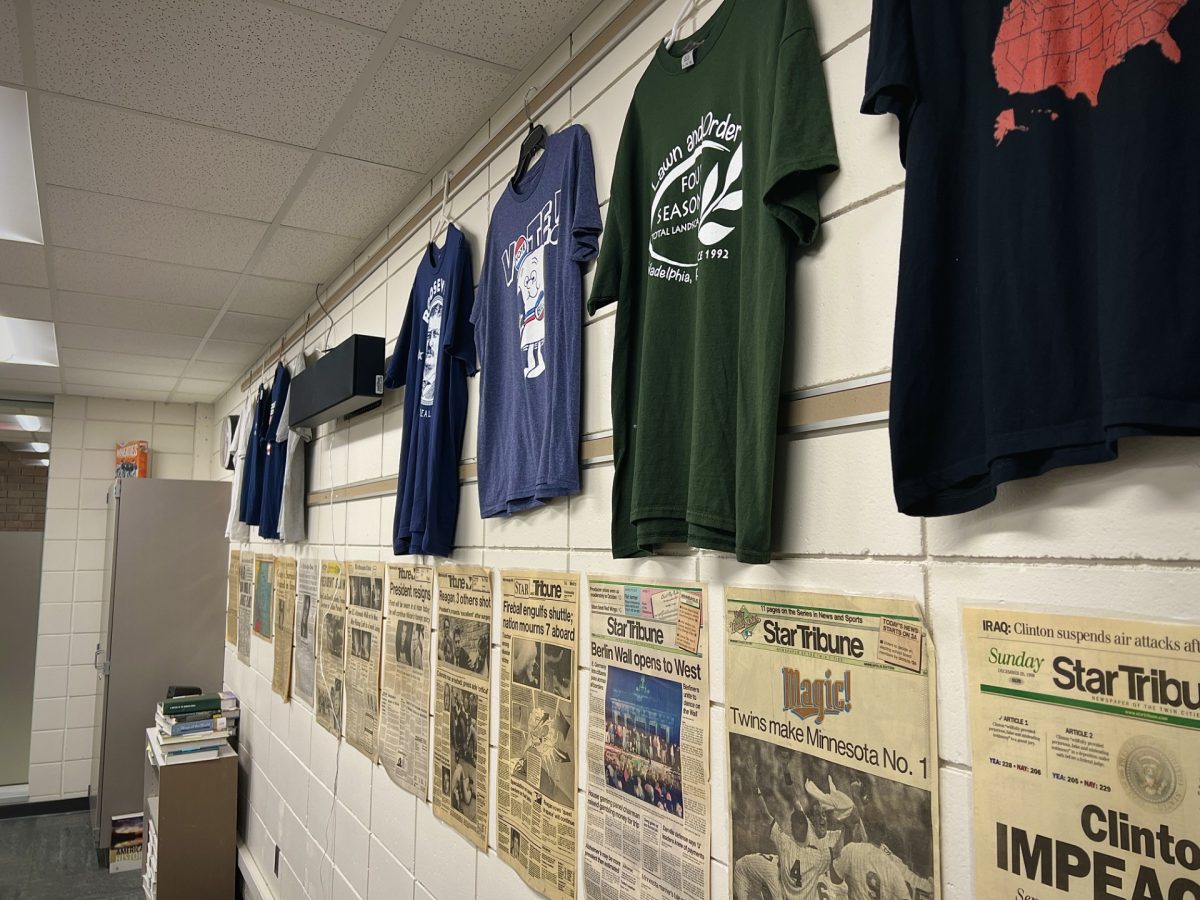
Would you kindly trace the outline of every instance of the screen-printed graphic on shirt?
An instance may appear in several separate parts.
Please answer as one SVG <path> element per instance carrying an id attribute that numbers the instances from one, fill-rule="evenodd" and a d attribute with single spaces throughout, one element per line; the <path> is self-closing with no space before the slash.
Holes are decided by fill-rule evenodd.
<path id="1" fill-rule="evenodd" d="M 651 225 L 648 274 L 652 277 L 689 284 L 698 278 L 699 263 L 706 260 L 728 260 L 729 250 L 718 246 L 735 230 L 741 216 L 730 215 L 741 210 L 743 203 L 741 184 L 743 146 L 741 142 L 742 126 L 728 114 L 722 119 L 708 111 L 680 144 L 676 144 L 662 161 L 652 182 Z"/>
<path id="2" fill-rule="evenodd" d="M 560 219 L 559 202 L 561 191 L 556 191 L 553 199 L 545 204 L 528 224 L 524 233 L 511 242 L 502 259 L 506 284 L 512 287 L 515 280 L 518 299 L 521 304 L 519 323 L 520 348 L 526 353 L 526 362 L 523 372 L 525 379 L 535 379 L 546 371 L 544 349 L 546 334 L 546 302 L 544 268 L 545 246 L 557 245 Z"/>
<path id="3" fill-rule="evenodd" d="M 1130 50 L 1154 42 L 1167 60 L 1178 64 L 1183 54 L 1167 29 L 1188 0 L 1016 0 L 1012 0 L 1005 9 L 996 39 L 992 59 L 998 85 L 1012 95 L 1034 94 L 1057 86 L 1069 100 L 1082 94 L 1093 108 L 1099 106 L 1099 90 L 1109 70 L 1123 63 Z M 1028 124 L 1018 124 L 1015 109 L 1007 108 L 998 113 L 994 125 L 994 138 L 998 147 L 1011 132 L 1029 130 Z M 1059 115 L 1055 110 L 1037 109 L 1030 111 L 1057 120 Z"/>
<path id="4" fill-rule="evenodd" d="M 422 406 L 429 407 L 433 405 L 438 364 L 444 302 L 445 280 L 439 277 L 431 287 L 422 319 L 427 326 L 425 347 L 418 357 L 423 363 L 420 402 Z M 423 418 L 429 418 L 430 413 L 424 410 L 420 413 Z"/>

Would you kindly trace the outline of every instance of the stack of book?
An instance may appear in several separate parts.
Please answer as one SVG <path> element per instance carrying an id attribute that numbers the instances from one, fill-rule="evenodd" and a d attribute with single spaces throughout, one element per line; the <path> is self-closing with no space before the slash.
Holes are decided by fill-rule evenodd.
<path id="1" fill-rule="evenodd" d="M 148 731 L 155 755 L 165 764 L 189 762 L 216 759 L 228 745 L 228 738 L 235 735 L 240 711 L 238 698 L 231 692 L 224 692 L 179 697 L 160 701 L 157 705 L 156 728 Z"/>

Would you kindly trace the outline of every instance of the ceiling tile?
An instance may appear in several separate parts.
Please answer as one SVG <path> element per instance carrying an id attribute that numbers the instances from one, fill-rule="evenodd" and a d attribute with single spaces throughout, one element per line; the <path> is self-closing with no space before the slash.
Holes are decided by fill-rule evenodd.
<path id="1" fill-rule="evenodd" d="M 385 32 L 404 0 L 284 0 L 291 5 L 321 13 L 340 19 L 380 30 Z"/>
<path id="2" fill-rule="evenodd" d="M 43 201 L 54 245 L 238 272 L 244 267 L 267 228 L 264 223 L 60 187 L 47 188 Z"/>
<path id="3" fill-rule="evenodd" d="M 50 296 L 48 289 L 24 286 L 0 284 L 0 315 L 49 321 L 51 319 Z M 1 278 L 8 273 L 0 273 Z"/>
<path id="4" fill-rule="evenodd" d="M 169 391 L 165 390 L 150 390 L 142 389 L 67 383 L 65 392 L 70 395 L 111 399 L 122 399 L 167 402 Z"/>
<path id="5" fill-rule="evenodd" d="M 404 37 L 519 69 L 536 59 L 548 44 L 596 4 L 593 0 L 513 0 L 507 3 L 497 3 L 492 0 L 421 0 L 401 32 Z"/>
<path id="6" fill-rule="evenodd" d="M 311 155 L 309 151 L 238 134 L 80 100 L 48 95 L 41 97 L 41 128 L 39 168 L 47 183 L 270 222 Z"/>
<path id="7" fill-rule="evenodd" d="M 312 304 L 315 298 L 315 284 L 251 276 L 246 275 L 230 307 L 231 311 L 246 312 L 295 320 Z"/>
<path id="8" fill-rule="evenodd" d="M 359 244 L 358 239 L 280 226 L 275 230 L 252 270 L 254 274 L 307 281 L 314 283 L 323 282 L 334 275 L 349 262 Z"/>
<path id="9" fill-rule="evenodd" d="M 417 171 L 426 171 L 445 150 L 464 141 L 511 80 L 512 75 L 486 63 L 448 55 L 402 41 L 393 48 L 332 147 L 333 152 Z"/>
<path id="10" fill-rule="evenodd" d="M 82 369 L 66 368 L 63 374 L 68 385 L 84 385 L 102 387 L 119 387 L 168 392 L 173 388 L 177 379 L 172 376 L 162 376 Z"/>
<path id="11" fill-rule="evenodd" d="M 60 348 L 77 348 L 122 353 L 136 347 L 141 355 L 166 357 L 174 359 L 188 359 L 199 345 L 199 339 L 181 336 L 148 333 L 139 331 L 74 324 L 62 324 L 57 326 L 57 334 Z"/>
<path id="12" fill-rule="evenodd" d="M 0 280 L 6 283 L 44 287 L 48 286 L 45 258 L 45 251 L 42 246 L 5 240 L 0 240 Z"/>
<path id="13" fill-rule="evenodd" d="M 125 373 L 177 377 L 182 374 L 187 364 L 185 359 L 170 359 L 162 357 L 143 356 L 126 352 L 117 353 L 69 348 L 61 348 L 60 353 L 60 365 L 71 368 L 100 370 Z"/>
<path id="14" fill-rule="evenodd" d="M 228 386 L 232 382 L 241 378 L 245 371 L 245 364 L 210 362 L 199 360 L 195 360 L 186 366 L 185 378 L 220 382 Z"/>
<path id="15" fill-rule="evenodd" d="M 23 61 L 19 41 L 14 0 L 0 0 L 0 80 L 23 84 Z"/>
<path id="16" fill-rule="evenodd" d="M 283 224 L 360 238 L 370 237 L 384 226 L 396 213 L 408 196 L 426 180 L 421 174 L 345 157 L 327 155 L 321 161 L 282 220 Z"/>
<path id="17" fill-rule="evenodd" d="M 221 307 L 239 278 L 235 273 L 56 247 L 50 250 L 58 289 L 165 302 L 216 309 Z"/>
<path id="18" fill-rule="evenodd" d="M 57 383 L 59 379 L 59 368 L 51 366 L 41 366 L 7 363 L 0 363 L 0 378 L 13 378 L 33 382 L 50 382 Z"/>
<path id="19" fill-rule="evenodd" d="M 286 319 L 228 312 L 220 320 L 212 335 L 214 339 L 240 341 L 252 341 L 261 345 L 278 340 L 290 324 L 290 320 Z"/>
<path id="20" fill-rule="evenodd" d="M 220 397 L 223 391 L 213 395 L 188 393 L 182 392 L 173 392 L 171 395 L 173 403 L 212 403 Z"/>
<path id="21" fill-rule="evenodd" d="M 225 392 L 232 382 L 226 381 L 215 381 L 187 378 L 182 378 L 174 390 L 191 395 L 196 395 L 205 397 L 204 402 L 210 402 Z"/>
<path id="22" fill-rule="evenodd" d="M 215 310 L 145 301 L 60 291 L 55 304 L 55 318 L 57 322 L 111 327 L 158 333 L 202 337 L 206 334 L 215 317 Z"/>
<path id="23" fill-rule="evenodd" d="M 0 393 L 8 397 L 27 395 L 41 397 L 51 397 L 61 392 L 57 383 L 37 382 L 5 377 L 1 368 L 0 371 Z"/>
<path id="24" fill-rule="evenodd" d="M 64 93 L 308 147 L 315 148 L 378 42 L 379 35 L 277 6 L 231 0 L 162 0 L 153 4 L 137 0 L 43 0 L 34 6 L 34 38 L 40 86 Z"/>
<path id="25" fill-rule="evenodd" d="M 198 360 L 211 362 L 239 364 L 244 367 L 259 357 L 265 348 L 263 344 L 238 343 L 218 340 L 208 340 L 203 349 L 197 356 Z"/>

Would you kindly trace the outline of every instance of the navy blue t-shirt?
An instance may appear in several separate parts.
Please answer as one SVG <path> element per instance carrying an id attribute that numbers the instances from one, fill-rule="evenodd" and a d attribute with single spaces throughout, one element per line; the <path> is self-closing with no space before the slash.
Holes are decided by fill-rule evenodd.
<path id="1" fill-rule="evenodd" d="M 263 479 L 265 470 L 265 449 L 260 440 L 260 436 L 266 433 L 270 411 L 267 392 L 264 387 L 260 386 L 254 412 L 254 417 L 248 445 L 242 487 L 240 514 L 240 521 L 255 526 L 259 525 L 260 517 Z"/>
<path id="2" fill-rule="evenodd" d="M 458 471 L 467 411 L 467 376 L 476 372 L 474 332 L 468 317 L 473 304 L 474 292 L 470 247 L 461 231 L 450 224 L 443 247 L 428 246 L 417 271 L 402 329 L 388 366 L 385 383 L 388 388 L 406 387 L 402 446 L 392 547 L 397 555 L 422 554 L 448 556 L 453 548 L 460 492 Z"/>
<path id="3" fill-rule="evenodd" d="M 258 438 L 264 452 L 264 467 L 259 527 L 260 537 L 270 539 L 279 539 L 279 523 L 286 459 L 287 443 L 275 440 L 285 402 L 290 386 L 291 374 L 281 362 L 276 368 L 268 405 L 268 423 L 265 431 L 259 434 Z"/>

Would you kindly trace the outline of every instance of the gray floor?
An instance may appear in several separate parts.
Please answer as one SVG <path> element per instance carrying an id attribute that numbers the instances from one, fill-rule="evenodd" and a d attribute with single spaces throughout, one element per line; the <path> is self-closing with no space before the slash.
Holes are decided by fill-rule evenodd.
<path id="1" fill-rule="evenodd" d="M 61 814 L 0 820 L 0 900 L 136 900 L 143 897 L 140 872 L 134 871 L 112 874 L 98 865 L 92 842 L 89 812 Z"/>

